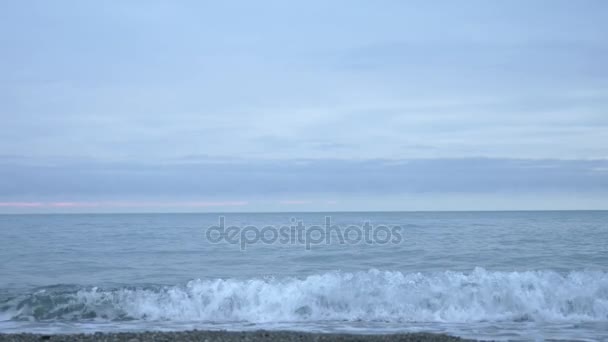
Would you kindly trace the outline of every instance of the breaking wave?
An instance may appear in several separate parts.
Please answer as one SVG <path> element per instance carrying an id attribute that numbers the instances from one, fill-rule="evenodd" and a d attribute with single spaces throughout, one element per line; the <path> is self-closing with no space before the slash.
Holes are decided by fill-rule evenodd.
<path id="1" fill-rule="evenodd" d="M 434 322 L 529 321 L 559 322 L 564 321 L 608 321 L 608 273 L 585 271 L 562 274 L 551 271 L 493 272 L 478 268 L 471 272 L 413 273 L 374 270 L 352 273 L 334 272 L 299 278 L 276 278 L 193 280 L 182 286 L 130 287 L 110 289 L 57 286 L 44 288 L 33 293 L 6 299 L 0 303 L 0 318 L 5 320 L 50 321 L 62 320 L 81 321 L 161 320 L 166 321 L 251 322 L 255 323 L 340 320 L 345 321 Z"/>

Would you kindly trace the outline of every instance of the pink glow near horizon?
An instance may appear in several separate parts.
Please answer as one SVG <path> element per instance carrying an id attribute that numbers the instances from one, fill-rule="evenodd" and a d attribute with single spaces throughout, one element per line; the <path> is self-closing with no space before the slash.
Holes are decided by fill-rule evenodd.
<path id="1" fill-rule="evenodd" d="M 56 208 L 80 208 L 103 207 L 211 207 L 234 206 L 244 206 L 250 204 L 246 201 L 203 201 L 181 202 L 145 202 L 123 201 L 88 202 L 81 202 L 67 201 L 65 202 L 0 202 L 0 207 L 25 208 L 39 207 Z"/>
<path id="2" fill-rule="evenodd" d="M 47 203 L 46 206 L 53 207 L 68 207 L 66 208 L 75 207 L 95 207 L 99 206 L 99 203 L 89 202 L 50 202 L 52 203 Z"/>
<path id="3" fill-rule="evenodd" d="M 44 206 L 44 204 L 39 202 L 0 202 L 0 207 L 37 207 Z"/>
<path id="4" fill-rule="evenodd" d="M 156 202 L 152 201 L 101 201 L 97 202 L 77 201 L 30 202 L 6 201 L 8 202 L 0 202 L 0 207 L 17 208 L 121 208 L 170 207 L 226 207 L 245 206 L 251 204 L 247 201 L 160 201 Z M 316 203 L 309 200 L 300 200 L 295 199 L 291 200 L 282 200 L 277 202 L 282 205 L 303 205 Z M 332 199 L 320 202 L 328 205 L 332 205 L 338 203 Z"/>

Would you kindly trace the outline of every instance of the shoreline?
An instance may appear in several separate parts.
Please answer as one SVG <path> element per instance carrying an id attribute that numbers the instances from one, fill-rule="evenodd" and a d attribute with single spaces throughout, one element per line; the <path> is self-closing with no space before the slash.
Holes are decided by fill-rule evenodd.
<path id="1" fill-rule="evenodd" d="M 130 342 L 153 341 L 178 341 L 233 342 L 256 341 L 260 340 L 277 342 L 314 341 L 360 341 L 371 342 L 398 341 L 439 342 L 476 341 L 443 334 L 427 333 L 406 333 L 375 335 L 347 334 L 343 333 L 314 333 L 291 331 L 268 331 L 264 330 L 239 332 L 231 331 L 190 330 L 170 332 L 158 331 L 130 332 L 120 332 L 116 333 L 106 332 L 100 332 L 88 334 L 81 333 L 77 334 L 64 334 L 0 333 L 0 342 L 7 341 L 22 342 L 45 341 L 72 341 L 76 342 L 99 341 L 121 341 Z"/>

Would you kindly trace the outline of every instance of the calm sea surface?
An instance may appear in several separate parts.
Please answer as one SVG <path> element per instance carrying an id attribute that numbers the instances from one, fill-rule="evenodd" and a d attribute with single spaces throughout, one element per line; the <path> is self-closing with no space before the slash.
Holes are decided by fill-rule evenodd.
<path id="1" fill-rule="evenodd" d="M 212 243 L 220 236 L 218 229 L 207 231 L 212 226 L 220 227 L 220 214 L 0 215 L 0 332 L 79 332 L 135 330 L 226 329 L 230 330 L 279 329 L 333 332 L 384 333 L 403 331 L 445 332 L 463 337 L 530 340 L 556 339 L 573 340 L 608 340 L 608 211 L 555 211 L 551 212 L 485 212 L 224 214 L 224 229 L 234 225 L 231 242 Z M 327 216 L 339 232 L 350 231 L 342 245 L 334 228 L 329 245 L 323 233 Z M 292 226 L 299 221 L 304 225 L 303 241 L 293 240 Z M 363 229 L 367 221 L 373 228 L 368 237 Z M 256 235 L 266 226 L 263 237 Z"/>

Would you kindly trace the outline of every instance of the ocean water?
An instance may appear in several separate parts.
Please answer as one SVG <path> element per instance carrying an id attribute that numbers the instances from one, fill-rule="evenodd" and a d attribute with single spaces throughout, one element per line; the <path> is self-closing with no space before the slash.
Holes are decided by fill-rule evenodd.
<path id="1" fill-rule="evenodd" d="M 149 330 L 222 329 L 232 330 L 277 329 L 330 332 L 379 333 L 422 331 L 450 333 L 457 336 L 499 340 L 608 340 L 608 211 L 553 211 L 549 212 L 465 212 L 213 214 L 0 215 L 0 332 L 38 332 L 42 333 Z M 236 227 L 231 242 L 217 240 L 221 219 L 226 227 Z M 296 222 L 303 222 L 305 239 L 295 240 L 291 234 Z M 327 219 L 340 230 L 320 238 Z M 371 238 L 356 235 L 367 221 L 373 227 Z M 341 243 L 337 236 L 351 227 L 350 237 Z M 254 239 L 266 225 L 265 239 Z"/>

